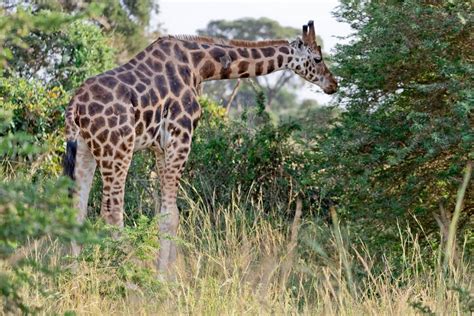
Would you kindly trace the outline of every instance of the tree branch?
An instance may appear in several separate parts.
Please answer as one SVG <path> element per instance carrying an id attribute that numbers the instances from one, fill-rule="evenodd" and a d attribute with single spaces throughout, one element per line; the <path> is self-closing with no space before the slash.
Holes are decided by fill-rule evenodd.
<path id="1" fill-rule="evenodd" d="M 240 78 L 239 80 L 238 78 L 236 85 L 235 85 L 230 97 L 227 103 L 226 108 L 226 113 L 228 116 L 230 109 L 231 105 L 239 89 L 241 82 Z"/>

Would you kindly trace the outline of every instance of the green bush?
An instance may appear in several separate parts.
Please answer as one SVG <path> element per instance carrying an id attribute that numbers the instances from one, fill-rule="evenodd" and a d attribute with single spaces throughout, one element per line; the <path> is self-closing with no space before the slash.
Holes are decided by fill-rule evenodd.
<path id="1" fill-rule="evenodd" d="M 156 294 L 160 289 L 160 282 L 157 278 L 154 264 L 159 247 L 158 243 L 157 224 L 157 219 L 150 220 L 147 216 L 136 216 L 133 224 L 126 226 L 122 231 L 116 227 L 104 225 L 102 221 L 97 222 L 90 231 L 96 238 L 95 242 L 86 244 L 77 260 L 80 265 L 92 268 L 96 271 L 104 272 L 107 278 L 99 281 L 99 290 L 101 295 L 111 298 L 116 298 L 124 296 L 127 290 L 133 287 L 139 288 L 142 291 L 151 295 Z M 92 279 L 88 282 L 98 282 Z"/>
<path id="2" fill-rule="evenodd" d="M 0 79 L 0 107 L 13 113 L 13 117 L 8 127 L 1 133 L 28 134 L 34 138 L 36 146 L 45 149 L 38 161 L 31 160 L 28 156 L 11 159 L 3 159 L 3 165 L 8 167 L 10 172 L 23 168 L 31 163 L 34 167 L 29 172 L 36 177 L 43 175 L 51 175 L 58 176 L 61 172 L 61 157 L 63 153 L 64 133 L 64 117 L 65 109 L 75 90 L 86 78 L 111 68 L 114 64 L 114 52 L 110 47 L 108 40 L 101 32 L 99 28 L 87 21 L 71 19 L 71 22 L 67 22 L 60 30 L 36 31 L 22 37 L 22 46 L 16 46 L 7 41 L 15 55 L 15 59 L 10 62 L 8 68 Z M 55 52 L 62 59 L 52 58 L 51 52 Z M 27 51 L 23 45 L 28 45 Z M 36 55 L 36 59 L 30 57 Z"/>
<path id="3" fill-rule="evenodd" d="M 14 20 L 22 18 L 26 20 L 41 21 L 49 21 L 50 25 L 45 26 L 40 22 L 30 24 L 26 23 L 25 28 L 28 32 L 17 34 L 18 37 L 6 38 L 4 44 L 14 58 L 10 59 L 4 73 L 8 76 L 19 76 L 25 78 L 35 78 L 51 86 L 60 86 L 65 90 L 69 92 L 76 88 L 89 77 L 114 67 L 115 53 L 111 46 L 110 39 L 103 34 L 98 26 L 84 19 L 80 19 L 80 15 L 43 11 L 32 13 L 20 10 L 16 15 L 7 15 L 5 19 L 13 24 Z"/>
<path id="4" fill-rule="evenodd" d="M 0 263 L 4 268 L 0 274 L 0 297 L 2 305 L 13 311 L 18 308 L 25 312 L 30 311 L 27 302 L 23 301 L 21 294 L 22 287 L 27 285 L 35 287 L 39 286 L 38 280 L 30 278 L 29 275 L 32 271 L 41 272 L 46 276 L 51 274 L 48 263 L 26 260 L 26 249 L 32 242 L 46 238 L 57 239 L 65 243 L 74 239 L 82 240 L 85 236 L 76 221 L 76 212 L 72 207 L 69 195 L 70 181 L 66 179 L 43 180 L 37 183 L 33 183 L 26 177 L 18 175 L 14 179 L 2 180 L 0 186 Z M 42 150 L 34 145 L 34 140 L 31 136 L 24 134 L 0 133 L 0 155 L 4 160 L 11 157 L 12 153 L 16 158 L 23 156 L 28 156 L 32 159 L 42 154 Z M 0 114 L 0 132 L 8 126 L 11 126 L 11 114 L 2 110 Z M 13 150 L 14 143 L 21 143 L 20 147 Z"/>
<path id="5" fill-rule="evenodd" d="M 472 50 L 467 43 L 473 30 L 471 7 L 466 1 L 411 1 L 381 1 L 343 1 L 337 13 L 341 19 L 351 23 L 357 33 L 348 45 L 340 45 L 334 58 L 336 63 L 334 70 L 340 77 L 341 89 L 338 100 L 347 110 L 334 121 L 335 127 L 326 131 L 320 142 L 314 162 L 321 170 L 317 181 L 329 197 L 337 202 L 343 215 L 360 234 L 362 238 L 372 241 L 371 246 L 386 247 L 397 240 L 397 224 L 407 222 L 413 230 L 423 236 L 422 242 L 439 240 L 439 228 L 435 220 L 441 209 L 454 210 L 456 191 L 462 180 L 463 169 L 472 157 L 473 140 L 472 127 L 473 81 Z M 473 202 L 472 193 L 466 197 L 460 230 L 472 228 Z"/>
<path id="6" fill-rule="evenodd" d="M 57 177 L 61 172 L 61 157 L 64 149 L 64 112 L 74 89 L 86 78 L 111 67 L 114 57 L 108 41 L 97 26 L 85 21 L 78 21 L 80 16 L 54 12 L 42 11 L 33 14 L 20 8 L 15 12 L 1 16 L 0 30 L 7 31 L 0 39 L 3 45 L 0 55 L 0 127 L 0 246 L 0 292 L 1 306 L 12 312 L 20 310 L 24 313 L 36 311 L 37 306 L 30 306 L 23 298 L 23 288 L 35 288 L 40 295 L 50 295 L 42 291 L 41 284 L 47 279 L 58 276 L 59 271 L 52 265 L 47 256 L 41 260 L 28 259 L 31 246 L 58 242 L 63 248 L 69 248 L 70 240 L 91 241 L 89 231 L 76 223 L 76 210 L 72 208 L 70 196 L 71 180 Z"/>
<path id="7" fill-rule="evenodd" d="M 231 192 L 246 192 L 248 202 L 260 200 L 264 202 L 266 211 L 281 210 L 285 212 L 292 198 L 298 194 L 310 196 L 316 191 L 305 166 L 311 164 L 308 153 L 312 149 L 302 138 L 294 136 L 300 129 L 300 125 L 296 121 L 275 125 L 264 110 L 264 96 L 260 92 L 256 110 L 252 112 L 245 112 L 241 120 L 234 120 L 227 117 L 223 108 L 207 99 L 202 98 L 203 116 L 194 137 L 191 154 L 186 169 L 184 179 L 193 189 L 189 194 L 197 193 L 196 199 L 203 198 L 211 205 L 231 203 L 232 199 Z M 252 117 L 253 123 L 248 123 L 248 117 Z"/>
<path id="8" fill-rule="evenodd" d="M 64 110 L 71 96 L 60 87 L 47 88 L 41 82 L 34 80 L 28 80 L 16 77 L 0 78 L 0 105 L 3 109 L 12 112 L 12 117 L 5 129 L 0 132 L 0 136 L 4 136 L 4 140 L 15 135 L 16 141 L 9 141 L 8 156 L 0 155 L 3 165 L 10 174 L 18 171 L 27 173 L 31 176 L 38 177 L 42 175 L 57 175 L 61 173 L 61 157 L 63 150 L 62 146 L 63 142 Z M 21 155 L 17 150 L 31 143 L 43 150 L 40 155 L 33 156 L 29 155 Z M 22 139 L 27 136 L 32 139 L 30 143 Z"/>

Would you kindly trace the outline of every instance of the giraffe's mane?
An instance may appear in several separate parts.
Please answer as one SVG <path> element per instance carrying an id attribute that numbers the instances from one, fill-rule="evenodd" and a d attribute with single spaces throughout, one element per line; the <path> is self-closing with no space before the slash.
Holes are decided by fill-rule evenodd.
<path id="1" fill-rule="evenodd" d="M 172 38 L 180 40 L 197 42 L 200 43 L 214 44 L 223 45 L 243 47 L 256 48 L 277 45 L 287 45 L 290 43 L 286 40 L 279 39 L 275 40 L 249 41 L 247 40 L 229 40 L 222 38 L 204 36 L 190 35 L 170 35 L 166 38 Z"/>

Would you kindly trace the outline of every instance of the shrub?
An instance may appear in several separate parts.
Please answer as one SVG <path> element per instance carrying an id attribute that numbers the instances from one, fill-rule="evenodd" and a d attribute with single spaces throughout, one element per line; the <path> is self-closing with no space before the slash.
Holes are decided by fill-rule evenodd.
<path id="1" fill-rule="evenodd" d="M 26 285 L 38 288 L 39 284 L 37 279 L 30 278 L 30 273 L 34 271 L 46 276 L 51 274 L 48 263 L 25 260 L 28 245 L 32 242 L 47 237 L 65 242 L 74 239 L 80 240 L 84 237 L 75 219 L 76 214 L 71 205 L 69 194 L 70 183 L 68 179 L 43 180 L 37 183 L 33 183 L 26 177 L 18 175 L 13 179 L 0 181 L 0 264 L 5 267 L 0 274 L 0 297 L 4 306 L 14 312 L 18 308 L 24 312 L 30 311 L 28 304 L 22 299 L 21 290 Z M 33 138 L 25 134 L 15 135 L 11 133 L 5 134 L 0 134 L 0 156 L 5 159 L 13 154 L 17 157 L 29 156 L 31 160 L 43 153 L 41 149 L 35 146 Z M 7 126 L 11 126 L 11 113 L 0 111 L 0 131 Z M 12 145 L 21 141 L 22 146 L 12 151 Z"/>
<path id="2" fill-rule="evenodd" d="M 472 129 L 473 71 L 468 38 L 473 30 L 470 7 L 465 1 L 408 1 L 381 3 L 377 1 L 343 1 L 338 10 L 338 16 L 352 25 L 356 33 L 348 44 L 338 46 L 334 70 L 340 77 L 339 101 L 346 109 L 335 121 L 335 127 L 327 131 L 321 139 L 315 162 L 321 170 L 318 182 L 328 197 L 338 202 L 343 216 L 373 246 L 385 248 L 397 240 L 397 223 L 409 223 L 412 229 L 422 236 L 420 243 L 439 241 L 439 227 L 435 218 L 444 210 L 454 210 L 456 191 L 462 179 L 463 169 L 472 158 L 473 138 Z M 473 201 L 471 192 L 466 199 L 460 228 L 472 230 Z"/>
<path id="3" fill-rule="evenodd" d="M 300 194 L 310 197 L 315 189 L 304 167 L 310 163 L 308 153 L 312 148 L 302 139 L 295 136 L 300 127 L 295 121 L 279 124 L 274 124 L 264 109 L 264 96 L 260 92 L 256 110 L 251 112 L 245 112 L 240 120 L 229 119 L 225 115 L 225 110 L 218 105 L 204 98 L 200 100 L 203 108 L 203 116 L 194 137 L 192 149 L 184 178 L 210 205 L 230 203 L 232 199 L 231 192 L 249 192 L 248 200 L 264 200 L 266 211 L 281 209 L 285 211 L 295 195 Z M 247 123 L 251 116 L 252 123 Z"/>

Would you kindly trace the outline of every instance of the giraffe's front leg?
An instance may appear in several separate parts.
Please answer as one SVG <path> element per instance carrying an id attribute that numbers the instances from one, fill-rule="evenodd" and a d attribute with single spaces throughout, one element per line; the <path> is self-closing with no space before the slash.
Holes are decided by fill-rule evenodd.
<path id="1" fill-rule="evenodd" d="M 176 236 L 179 222 L 179 212 L 176 201 L 180 177 L 189 152 L 189 144 L 185 144 L 186 148 L 177 148 L 173 146 L 169 146 L 167 151 L 161 155 L 157 154 L 157 168 L 160 175 L 161 203 L 159 214 L 159 220 L 160 248 L 156 264 L 159 272 L 168 272 L 176 260 L 177 253 L 176 244 L 174 240 Z"/>

